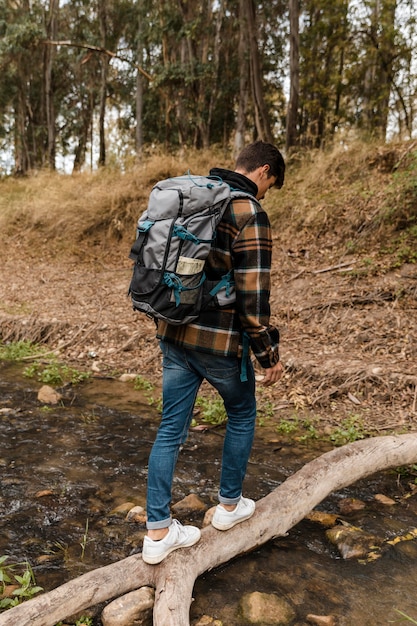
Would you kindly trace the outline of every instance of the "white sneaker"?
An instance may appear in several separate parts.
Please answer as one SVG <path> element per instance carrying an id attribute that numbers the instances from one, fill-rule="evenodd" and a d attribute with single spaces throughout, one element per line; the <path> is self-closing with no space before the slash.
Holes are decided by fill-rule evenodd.
<path id="1" fill-rule="evenodd" d="M 180 548 L 190 547 L 199 541 L 201 533 L 199 528 L 192 526 L 183 526 L 178 520 L 174 519 L 169 527 L 168 534 L 162 539 L 158 541 L 151 540 L 148 536 L 144 537 L 142 556 L 143 561 L 149 564 L 158 564 L 173 551 Z"/>
<path id="2" fill-rule="evenodd" d="M 251 517 L 255 510 L 255 502 L 248 498 L 241 497 L 241 498 L 234 510 L 228 511 L 220 504 L 216 506 L 216 509 L 211 522 L 214 527 L 219 530 L 227 530 L 239 523 Z"/>

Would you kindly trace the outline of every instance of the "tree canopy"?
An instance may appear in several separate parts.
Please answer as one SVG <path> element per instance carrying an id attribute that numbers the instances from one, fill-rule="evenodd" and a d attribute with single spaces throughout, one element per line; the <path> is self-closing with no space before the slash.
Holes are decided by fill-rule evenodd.
<path id="1" fill-rule="evenodd" d="M 417 83 L 416 48 L 417 6 L 409 0 L 365 0 L 359 3 L 348 0 L 177 0 L 92 0 L 0 0 L 0 173 L 11 172 L 23 174 L 44 167 L 59 168 L 64 157 L 74 170 L 136 158 L 155 145 L 169 151 L 186 146 L 206 148 L 215 144 L 239 150 L 243 143 L 257 138 L 274 141 L 290 150 L 306 147 L 322 148 L 336 140 L 344 141 L 352 135 L 381 140 L 389 138 L 410 139 L 416 131 Z"/>

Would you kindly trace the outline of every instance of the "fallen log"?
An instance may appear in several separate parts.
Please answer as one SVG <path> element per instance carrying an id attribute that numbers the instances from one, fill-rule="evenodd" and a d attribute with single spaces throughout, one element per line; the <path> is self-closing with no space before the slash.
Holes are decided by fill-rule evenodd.
<path id="1" fill-rule="evenodd" d="M 11 609 L 0 615 L 0 626 L 51 626 L 79 611 L 117 597 L 144 586 L 155 587 L 154 626 L 189 626 L 189 612 L 195 580 L 203 573 L 217 567 L 238 556 L 253 550 L 275 537 L 282 536 L 332 492 L 347 486 L 365 477 L 388 468 L 414 464 L 417 460 L 417 434 L 375 437 L 349 444 L 326 453 L 307 464 L 269 494 L 257 502 L 255 516 L 225 533 L 210 527 L 203 529 L 201 541 L 192 548 L 176 551 L 156 567 L 144 563 L 139 555 L 135 555 L 83 575 L 51 591 Z"/>

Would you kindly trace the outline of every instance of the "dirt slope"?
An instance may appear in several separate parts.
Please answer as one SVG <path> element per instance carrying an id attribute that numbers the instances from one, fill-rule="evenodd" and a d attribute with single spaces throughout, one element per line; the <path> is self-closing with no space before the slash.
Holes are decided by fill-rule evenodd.
<path id="1" fill-rule="evenodd" d="M 275 419 L 305 415 L 326 430 L 360 417 L 364 428 L 379 433 L 415 429 L 417 418 L 417 273 L 416 232 L 415 144 L 329 156 L 305 169 L 292 169 L 282 194 L 264 202 L 274 222 L 274 260 L 271 301 L 274 321 L 281 331 L 281 355 L 286 371 L 283 381 L 267 393 L 260 391 L 260 397 L 272 403 Z M 23 241 L 20 228 L 0 233 L 0 340 L 13 341 L 23 338 L 45 343 L 69 364 L 101 376 L 132 372 L 156 382 L 160 379 L 160 360 L 152 321 L 132 311 L 127 294 L 131 263 L 128 258 L 131 241 L 125 232 L 122 238 L 97 236 L 99 227 L 88 226 L 95 239 L 81 234 L 72 250 L 63 253 L 53 231 L 48 232 L 44 215 L 43 231 L 32 225 L 30 239 Z M 126 176 L 119 191 L 112 182 L 110 199 L 98 199 L 131 226 L 132 219 L 123 206 L 134 212 L 143 206 L 145 183 L 139 186 L 136 175 L 130 186 Z M 98 196 L 88 179 L 92 198 Z M 74 202 L 74 187 L 66 206 Z M 101 216 L 103 225 L 115 220 Z M 39 184 L 35 195 L 40 205 Z M 383 222 L 389 214 L 389 229 Z M 59 197 L 58 189 L 48 197 Z"/>
<path id="2" fill-rule="evenodd" d="M 290 418 L 297 412 L 313 414 L 323 427 L 333 427 L 354 415 L 360 416 L 366 428 L 383 432 L 414 427 L 417 419 L 416 396 L 417 366 L 417 265 L 407 264 L 395 271 L 376 276 L 356 275 L 353 271 L 361 260 L 353 257 L 334 263 L 324 254 L 308 256 L 305 252 L 297 254 L 276 246 L 274 257 L 273 286 L 271 300 L 274 321 L 281 331 L 282 359 L 286 369 L 285 379 L 268 396 L 276 410 L 276 417 Z M 117 246 L 101 260 L 80 253 L 78 257 L 50 258 L 34 251 L 23 254 L 10 243 L 1 253 L 2 279 L 0 285 L 0 327 L 3 341 L 14 341 L 23 338 L 45 343 L 59 351 L 60 358 L 80 369 L 93 370 L 94 375 L 114 375 L 125 372 L 133 372 L 157 382 L 160 374 L 159 350 L 155 340 L 153 322 L 131 310 L 127 290 L 131 270 L 125 245 Z"/>

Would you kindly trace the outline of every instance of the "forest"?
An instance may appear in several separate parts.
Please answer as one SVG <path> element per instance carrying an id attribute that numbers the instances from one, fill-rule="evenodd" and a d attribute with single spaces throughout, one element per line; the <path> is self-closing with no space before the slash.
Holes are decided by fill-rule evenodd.
<path id="1" fill-rule="evenodd" d="M 0 0 L 0 175 L 22 175 L 42 169 L 72 172 L 110 165 L 127 166 L 158 150 L 166 154 L 184 148 L 205 149 L 217 147 L 236 153 L 247 140 L 260 139 L 276 142 L 288 155 L 303 149 L 319 149 L 358 138 L 366 141 L 409 140 L 415 136 L 417 97 L 416 29 L 417 5 L 411 0 L 182 0 Z"/>

